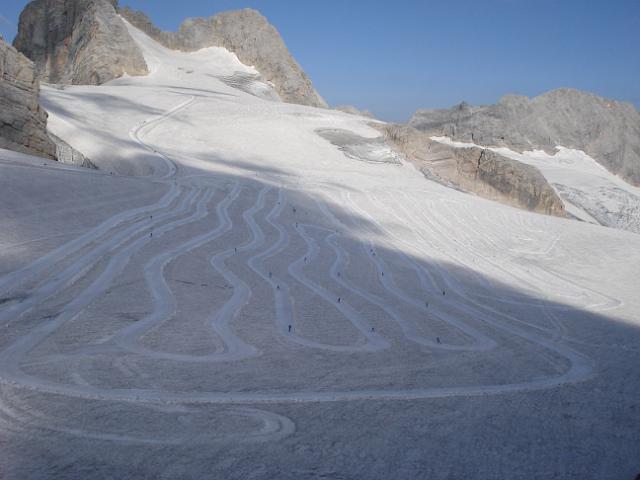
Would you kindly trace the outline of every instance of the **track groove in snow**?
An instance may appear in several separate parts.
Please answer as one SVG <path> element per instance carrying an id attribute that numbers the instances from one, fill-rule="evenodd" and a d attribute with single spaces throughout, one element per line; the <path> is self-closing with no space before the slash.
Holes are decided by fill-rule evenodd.
<path id="1" fill-rule="evenodd" d="M 17 434 L 34 431 L 133 445 L 169 445 L 278 440 L 294 433 L 297 425 L 284 415 L 251 405 L 385 400 L 392 401 L 497 395 L 554 388 L 591 379 L 599 371 L 586 346 L 606 350 L 606 345 L 580 335 L 574 316 L 578 313 L 630 309 L 628 298 L 594 286 L 585 270 L 572 275 L 567 266 L 581 265 L 581 251 L 571 247 L 586 226 L 530 214 L 465 196 L 424 180 L 410 165 L 364 165 L 345 156 L 314 133 L 321 128 L 341 128 L 369 138 L 378 134 L 356 117 L 240 95 L 233 87 L 248 87 L 250 70 L 224 52 L 169 53 L 137 33 L 154 68 L 150 77 L 119 80 L 98 90 L 123 101 L 122 127 L 111 133 L 130 150 L 130 162 L 153 160 L 150 179 L 138 179 L 141 189 L 161 191 L 161 200 L 115 214 L 83 234 L 0 279 L 0 326 L 8 332 L 0 351 L 0 426 Z M 65 402 L 146 411 L 158 425 L 158 432 L 114 427 L 97 418 L 75 422 L 63 415 Z M 69 87 L 90 109 L 104 108 L 87 87 Z M 29 403 L 42 396 L 59 403 L 57 411 L 45 413 Z M 191 437 L 186 433 L 196 425 L 204 426 Z"/>

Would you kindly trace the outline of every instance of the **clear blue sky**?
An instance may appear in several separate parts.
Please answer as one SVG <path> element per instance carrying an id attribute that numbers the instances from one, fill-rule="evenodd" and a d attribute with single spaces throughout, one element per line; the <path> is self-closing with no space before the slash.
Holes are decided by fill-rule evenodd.
<path id="1" fill-rule="evenodd" d="M 380 119 L 406 121 L 415 109 L 423 107 L 447 107 L 464 100 L 472 104 L 493 103 L 506 93 L 517 93 L 532 96 L 557 87 L 574 87 L 612 98 L 629 101 L 640 107 L 640 0 L 380 0 L 180 0 L 120 0 L 121 4 L 145 11 L 162 29 L 175 30 L 184 18 L 211 15 L 224 10 L 251 7 L 258 9 L 278 28 L 290 50 L 312 79 L 317 89 L 331 105 L 351 104 L 372 110 Z M 19 13 L 27 0 L 1 0 L 0 5 L 0 31 L 7 40 L 14 37 Z"/>

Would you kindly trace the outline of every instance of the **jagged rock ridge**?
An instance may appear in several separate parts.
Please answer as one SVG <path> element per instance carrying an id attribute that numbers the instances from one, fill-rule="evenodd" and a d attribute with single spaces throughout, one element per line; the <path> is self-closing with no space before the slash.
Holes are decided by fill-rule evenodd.
<path id="1" fill-rule="evenodd" d="M 241 63 L 255 67 L 265 80 L 273 84 L 279 96 L 287 102 L 319 107 L 327 107 L 326 103 L 313 87 L 312 83 L 300 66 L 291 55 L 277 30 L 258 12 L 252 9 L 224 12 L 208 18 L 187 19 L 182 23 L 177 32 L 168 32 L 158 29 L 144 13 L 126 7 L 118 10 L 124 18 L 158 42 L 171 49 L 186 51 L 193 51 L 212 46 L 223 47 L 236 54 Z"/>
<path id="2" fill-rule="evenodd" d="M 28 4 L 20 15 L 18 35 L 14 41 L 14 46 L 36 63 L 39 79 L 51 83 L 76 84 L 91 84 L 98 85 L 126 74 L 132 75 L 144 75 L 148 73 L 147 65 L 141 52 L 129 34 L 124 23 L 116 13 L 114 0 L 34 0 Z"/>
<path id="3" fill-rule="evenodd" d="M 0 148 L 3 148 L 53 159 L 56 154 L 56 146 L 48 136 L 46 131 L 47 113 L 38 105 L 39 83 L 36 77 L 33 63 L 9 45 L 0 36 Z"/>
<path id="4" fill-rule="evenodd" d="M 502 156 L 490 150 L 477 147 L 465 148 L 455 148 L 431 140 L 428 135 L 409 126 L 388 124 L 371 124 L 382 131 L 390 144 L 418 167 L 426 177 L 444 185 L 524 209 L 557 216 L 566 216 L 562 201 L 537 168 Z"/>
<path id="5" fill-rule="evenodd" d="M 640 185 L 640 113 L 633 105 L 604 98 L 589 93 L 571 89 L 558 89 L 530 99 L 524 96 L 506 95 L 495 105 L 473 107 L 465 103 L 450 109 L 418 110 L 410 121 L 410 125 L 424 132 L 435 135 L 445 135 L 459 141 L 472 142 L 485 146 L 505 146 L 518 151 L 541 149 L 551 153 L 559 146 L 583 150 L 613 173 L 618 174 L 633 184 Z"/>

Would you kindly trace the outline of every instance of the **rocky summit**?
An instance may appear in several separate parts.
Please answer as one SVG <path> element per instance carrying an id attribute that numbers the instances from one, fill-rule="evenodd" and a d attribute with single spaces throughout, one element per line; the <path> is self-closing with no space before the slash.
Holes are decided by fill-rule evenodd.
<path id="1" fill-rule="evenodd" d="M 310 80 L 289 52 L 278 31 L 258 11 L 251 9 L 224 12 L 208 18 L 187 19 L 182 23 L 177 32 L 168 32 L 159 30 L 142 11 L 134 11 L 126 7 L 119 10 L 121 15 L 152 38 L 167 47 L 175 50 L 192 51 L 214 46 L 223 47 L 236 54 L 239 60 L 246 65 L 253 66 L 258 70 L 266 81 L 271 82 L 282 99 L 286 102 L 319 107 L 327 107 L 326 103 L 314 88 Z"/>
<path id="2" fill-rule="evenodd" d="M 551 91 L 531 99 L 523 96 L 506 95 L 495 105 L 473 107 L 464 102 L 450 109 L 436 109 L 418 110 L 411 119 L 410 125 L 422 131 L 435 135 L 445 135 L 457 140 L 488 146 L 503 146 L 519 151 L 538 149 L 553 152 L 557 146 L 583 150 L 611 172 L 619 175 L 633 184 L 640 185 L 640 112 L 631 104 L 607 99 L 587 92 L 564 88 Z"/>

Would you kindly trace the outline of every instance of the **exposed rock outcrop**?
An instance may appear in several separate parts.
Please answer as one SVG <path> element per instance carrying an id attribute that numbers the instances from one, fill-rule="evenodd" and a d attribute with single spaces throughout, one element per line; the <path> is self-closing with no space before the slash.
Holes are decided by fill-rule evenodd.
<path id="1" fill-rule="evenodd" d="M 558 89 L 530 99 L 522 96 L 508 95 L 502 98 L 498 104 L 475 107 L 463 103 L 451 109 L 427 110 L 417 110 L 410 122 L 411 126 L 433 135 L 445 135 L 459 141 L 472 142 L 485 146 L 505 146 L 518 151 L 541 149 L 551 153 L 559 146 L 582 150 L 595 159 L 613 173 L 618 174 L 631 183 L 640 185 L 640 112 L 631 104 L 611 100 L 573 89 Z"/>
<path id="2" fill-rule="evenodd" d="M 182 23 L 177 32 L 166 32 L 156 28 L 145 14 L 125 7 L 119 10 L 124 18 L 158 42 L 171 49 L 186 51 L 193 51 L 208 47 L 223 47 L 236 54 L 239 60 L 246 65 L 254 66 L 260 73 L 265 81 L 273 84 L 279 96 L 287 102 L 319 107 L 327 107 L 326 103 L 313 87 L 311 82 L 300 66 L 291 55 L 277 30 L 257 10 L 247 9 L 224 12 L 208 18 L 187 19 Z"/>
<path id="3" fill-rule="evenodd" d="M 371 124 L 383 132 L 388 142 L 421 170 L 425 176 L 446 186 L 473 193 L 485 198 L 536 212 L 559 216 L 565 216 L 564 204 L 537 168 L 502 156 L 490 150 L 477 147 L 465 148 L 457 148 L 432 141 L 427 134 L 408 126 L 385 124 Z"/>
<path id="4" fill-rule="evenodd" d="M 56 147 L 46 133 L 47 113 L 38 105 L 39 83 L 36 77 L 33 63 L 9 45 L 0 36 L 0 148 L 3 148 L 49 158 L 55 158 Z"/>
<path id="5" fill-rule="evenodd" d="M 341 105 L 334 107 L 334 109 L 346 113 L 354 115 L 362 116 L 374 119 L 376 117 L 370 111 L 366 110 L 361 110 L 354 106 L 350 105 Z"/>
<path id="6" fill-rule="evenodd" d="M 392 164 L 401 165 L 401 156 L 395 150 L 391 148 L 382 136 L 373 138 L 363 137 L 351 131 L 342 129 L 331 129 L 325 128 L 316 130 L 317 134 L 335 146 L 345 154 L 348 158 L 359 161 L 375 164 Z"/>
<path id="7" fill-rule="evenodd" d="M 20 16 L 18 35 L 14 41 L 14 46 L 36 63 L 39 79 L 51 83 L 78 84 L 91 84 L 98 85 L 126 74 L 134 76 L 148 74 L 148 69 L 142 53 L 129 34 L 123 21 L 116 13 L 116 2 L 109 0 L 34 0 L 27 5 Z"/>
<path id="8" fill-rule="evenodd" d="M 56 150 L 56 158 L 61 163 L 93 169 L 97 169 L 97 166 L 94 164 L 80 152 L 72 147 L 65 141 L 49 132 L 49 136 L 54 143 Z"/>

